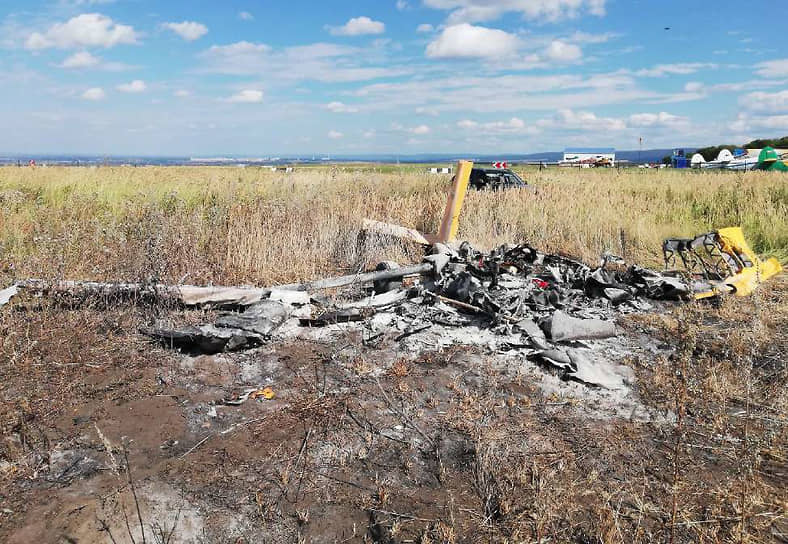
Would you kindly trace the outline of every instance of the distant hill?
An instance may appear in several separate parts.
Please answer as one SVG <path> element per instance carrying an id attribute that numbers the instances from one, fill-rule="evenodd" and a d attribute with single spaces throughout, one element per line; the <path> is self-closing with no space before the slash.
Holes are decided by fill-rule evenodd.
<path id="1" fill-rule="evenodd" d="M 452 163 L 460 159 L 469 159 L 481 164 L 502 161 L 507 161 L 512 163 L 537 162 L 555 163 L 563 159 L 563 151 L 551 151 L 542 153 L 520 154 L 499 153 L 494 154 L 450 153 L 333 155 L 329 158 L 322 159 L 320 155 L 284 155 L 274 158 L 252 159 L 230 155 L 221 159 L 209 159 L 202 161 L 186 157 L 149 157 L 66 155 L 0 155 L 0 164 L 27 164 L 28 160 L 33 159 L 40 164 L 63 165 L 119 165 L 124 164 L 140 166 L 145 165 L 183 165 L 216 164 L 232 165 L 239 164 L 262 165 L 297 164 L 325 164 L 347 162 L 373 162 L 387 164 Z M 714 160 L 721 149 L 750 148 L 762 148 L 768 145 L 777 148 L 788 148 L 788 136 L 781 138 L 755 140 L 743 145 L 726 145 L 702 148 L 692 147 L 682 147 L 688 156 L 699 151 L 708 160 Z M 672 155 L 673 149 L 661 149 L 640 150 L 616 150 L 616 160 L 634 163 L 660 163 L 664 158 Z"/>
<path id="2" fill-rule="evenodd" d="M 461 159 L 468 159 L 478 163 L 490 163 L 500 161 L 507 161 L 512 163 L 525 162 L 557 162 L 563 159 L 563 151 L 546 152 L 527 154 L 515 154 L 507 153 L 475 155 L 471 153 L 448 154 L 434 153 L 407 155 L 363 155 L 349 156 L 339 155 L 332 157 L 332 160 L 341 161 L 363 161 L 389 163 L 399 162 L 404 163 L 449 163 Z M 650 149 L 641 151 L 635 150 L 616 151 L 616 159 L 638 163 L 659 163 L 665 155 L 672 155 L 673 149 Z M 693 153 L 695 148 L 683 148 L 688 153 Z"/>

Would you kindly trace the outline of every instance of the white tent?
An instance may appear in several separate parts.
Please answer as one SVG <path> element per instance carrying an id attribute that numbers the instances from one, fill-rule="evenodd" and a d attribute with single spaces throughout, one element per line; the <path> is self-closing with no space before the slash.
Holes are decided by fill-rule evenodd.
<path id="1" fill-rule="evenodd" d="M 706 161 L 702 155 L 698 153 L 696 153 L 692 156 L 691 161 L 691 167 L 698 168 L 702 164 L 706 162 Z"/>
<path id="2" fill-rule="evenodd" d="M 720 162 L 729 162 L 733 160 L 733 156 L 730 150 L 726 149 L 722 149 L 718 155 L 716 160 Z"/>

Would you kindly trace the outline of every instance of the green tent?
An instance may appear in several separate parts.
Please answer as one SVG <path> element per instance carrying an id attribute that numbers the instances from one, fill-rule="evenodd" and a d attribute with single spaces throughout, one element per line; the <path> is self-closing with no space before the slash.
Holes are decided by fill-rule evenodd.
<path id="1" fill-rule="evenodd" d="M 759 154 L 757 169 L 769 171 L 788 171 L 788 166 L 782 161 L 779 158 L 776 151 L 771 147 L 764 147 Z"/>

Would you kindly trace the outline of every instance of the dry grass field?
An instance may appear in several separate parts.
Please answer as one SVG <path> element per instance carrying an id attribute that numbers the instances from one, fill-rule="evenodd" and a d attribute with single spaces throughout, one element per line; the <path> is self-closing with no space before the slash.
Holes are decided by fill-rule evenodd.
<path id="1" fill-rule="evenodd" d="M 203 312 L 93 300 L 54 300 L 22 297 L 0 313 L 0 542 L 133 542 L 144 542 L 138 526 L 147 528 L 147 542 L 185 542 L 578 543 L 788 542 L 788 281 L 783 274 L 746 299 L 727 299 L 718 304 L 680 304 L 663 311 L 621 317 L 618 324 L 629 338 L 653 338 L 652 351 L 634 351 L 624 361 L 634 371 L 638 400 L 659 418 L 595 418 L 592 397 L 560 391 L 548 396 L 538 387 L 543 371 L 515 375 L 482 350 L 460 348 L 407 358 L 395 350 L 372 350 L 360 337 L 348 336 L 340 344 L 300 343 L 267 346 L 249 354 L 185 357 L 153 344 L 137 333 L 140 326 L 162 317 L 199 321 Z M 442 214 L 449 177 L 418 173 L 414 168 L 381 172 L 370 166 L 274 173 L 263 169 L 198 168 L 0 168 L 0 286 L 28 277 L 76 279 L 270 285 L 366 268 L 385 258 L 417 263 L 420 249 L 406 245 L 373 245 L 358 238 L 361 219 L 368 217 L 433 231 Z M 757 252 L 788 260 L 788 177 L 777 174 L 673 171 L 528 169 L 521 173 L 538 190 L 468 194 L 458 235 L 482 249 L 520 241 L 594 262 L 604 249 L 624 255 L 628 261 L 659 267 L 661 239 L 740 224 Z M 255 368 L 270 370 L 277 396 L 271 401 L 208 412 Z"/>
<path id="2" fill-rule="evenodd" d="M 383 256 L 407 258 L 403 255 L 384 255 L 357 244 L 360 222 L 365 216 L 434 232 L 444 209 L 448 177 L 419 173 L 412 168 L 388 174 L 360 168 L 306 169 L 286 174 L 260 169 L 214 168 L 0 168 L 0 278 L 40 276 L 76 279 L 136 280 L 153 277 L 170 282 L 230 284 L 269 284 L 302 280 L 341 270 L 355 269 Z M 643 264 L 658 265 L 662 238 L 673 236 L 688 236 L 729 225 L 741 225 L 756 251 L 788 260 L 788 185 L 780 174 L 671 171 L 550 169 L 524 171 L 524 176 L 538 192 L 470 193 L 462 214 L 459 238 L 485 249 L 501 244 L 526 242 L 545 251 L 561 251 L 592 261 L 607 249 Z"/>

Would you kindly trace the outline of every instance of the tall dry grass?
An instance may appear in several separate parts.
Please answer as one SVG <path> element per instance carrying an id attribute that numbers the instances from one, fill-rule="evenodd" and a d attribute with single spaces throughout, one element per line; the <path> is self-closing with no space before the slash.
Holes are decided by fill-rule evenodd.
<path id="1" fill-rule="evenodd" d="M 450 179 L 406 169 L 385 173 L 368 167 L 307 169 L 288 174 L 253 168 L 193 167 L 171 168 L 0 168 L 0 274 L 5 283 L 15 277 L 41 276 L 86 279 L 186 281 L 193 283 L 265 284 L 308 279 L 342 270 L 356 269 L 383 258 L 416 259 L 415 249 L 400 245 L 384 247 L 358 243 L 361 218 L 369 217 L 434 232 L 442 214 Z M 788 180 L 781 174 L 674 171 L 547 169 L 521 172 L 538 191 L 469 192 L 461 218 L 459 237 L 484 248 L 510 242 L 526 242 L 548 251 L 562 251 L 593 262 L 601 251 L 625 252 L 630 260 L 652 265 L 659 264 L 661 240 L 670 236 L 687 236 L 725 226 L 741 225 L 756 251 L 788 259 Z"/>

